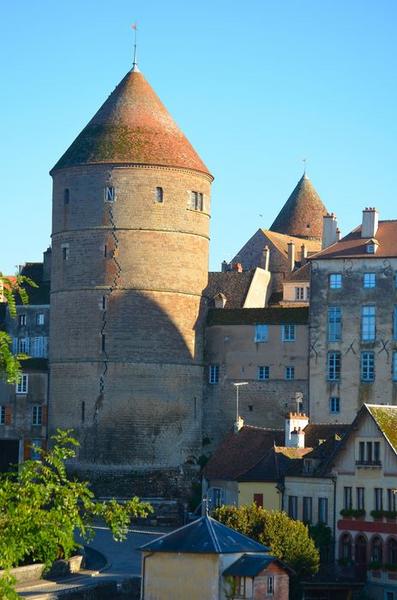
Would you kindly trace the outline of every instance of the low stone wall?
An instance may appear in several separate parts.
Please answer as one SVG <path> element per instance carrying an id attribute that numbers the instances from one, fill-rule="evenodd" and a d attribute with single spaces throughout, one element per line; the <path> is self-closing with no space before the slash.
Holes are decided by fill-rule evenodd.
<path id="1" fill-rule="evenodd" d="M 21 584 L 28 583 L 32 582 L 42 578 L 43 573 L 44 569 L 44 564 L 38 563 L 36 564 L 18 567 L 10 570 L 11 575 L 16 579 L 17 584 Z M 0 570 L 0 577 L 3 575 L 4 571 Z"/>
<path id="2" fill-rule="evenodd" d="M 140 577 L 135 577 L 130 579 L 126 580 L 121 583 L 113 582 L 98 582 L 82 589 L 66 590 L 55 593 L 48 594 L 44 600 L 140 600 Z"/>

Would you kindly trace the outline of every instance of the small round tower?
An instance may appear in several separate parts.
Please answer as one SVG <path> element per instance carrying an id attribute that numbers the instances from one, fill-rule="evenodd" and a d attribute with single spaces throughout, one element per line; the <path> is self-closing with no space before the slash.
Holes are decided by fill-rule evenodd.
<path id="1" fill-rule="evenodd" d="M 137 493 L 163 493 L 159 481 L 184 471 L 200 454 L 203 369 L 203 290 L 207 285 L 211 174 L 138 69 L 134 66 L 53 168 L 53 201 L 50 360 L 51 395 L 50 428 L 73 428 L 81 444 L 75 468 L 85 476 L 120 489 L 120 480 L 128 487 L 136 474 L 145 474 L 145 485 Z"/>

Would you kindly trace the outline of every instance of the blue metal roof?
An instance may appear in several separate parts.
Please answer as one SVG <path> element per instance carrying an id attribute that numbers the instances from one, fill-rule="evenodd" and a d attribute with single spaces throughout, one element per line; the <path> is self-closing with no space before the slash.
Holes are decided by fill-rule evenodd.
<path id="1" fill-rule="evenodd" d="M 268 567 L 271 563 L 275 562 L 285 569 L 289 572 L 293 571 L 286 565 L 273 556 L 260 554 L 253 554 L 249 555 L 245 554 L 227 568 L 222 574 L 225 576 L 255 577 L 262 571 Z"/>
<path id="2" fill-rule="evenodd" d="M 152 541 L 140 547 L 140 550 L 152 552 L 204 553 L 212 553 L 219 554 L 245 552 L 265 553 L 269 551 L 269 548 L 242 534 L 220 523 L 214 519 L 208 516 L 204 516 L 199 519 L 185 526 Z"/>

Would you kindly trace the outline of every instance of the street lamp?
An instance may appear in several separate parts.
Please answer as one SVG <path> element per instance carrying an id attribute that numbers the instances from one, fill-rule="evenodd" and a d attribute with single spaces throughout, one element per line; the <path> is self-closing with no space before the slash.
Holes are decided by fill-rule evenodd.
<path id="1" fill-rule="evenodd" d="M 244 385 L 248 385 L 248 382 L 233 382 L 234 387 L 235 385 L 236 391 L 236 423 L 238 423 L 239 417 L 239 387 Z"/>

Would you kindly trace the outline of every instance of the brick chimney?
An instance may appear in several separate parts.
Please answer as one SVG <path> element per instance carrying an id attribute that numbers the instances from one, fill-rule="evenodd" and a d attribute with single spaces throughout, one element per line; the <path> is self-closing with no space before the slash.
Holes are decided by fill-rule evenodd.
<path id="1" fill-rule="evenodd" d="M 370 207 L 363 210 L 362 220 L 361 237 L 364 238 L 374 238 L 376 235 L 378 227 L 379 214 L 376 208 Z"/>
<path id="2" fill-rule="evenodd" d="M 229 270 L 229 266 L 226 260 L 223 260 L 221 264 L 221 272 L 227 272 Z"/>
<path id="3" fill-rule="evenodd" d="M 232 270 L 239 272 L 243 272 L 243 267 L 241 263 L 237 262 L 238 263 L 233 263 L 232 268 Z"/>
<path id="4" fill-rule="evenodd" d="M 329 213 L 323 216 L 323 225 L 322 246 L 322 250 L 330 246 L 338 241 L 337 228 L 337 222 L 336 217 L 334 213 Z"/>
<path id="5" fill-rule="evenodd" d="M 307 249 L 304 243 L 303 245 L 302 243 L 301 248 L 301 266 L 302 266 L 306 263 L 307 255 Z"/>

